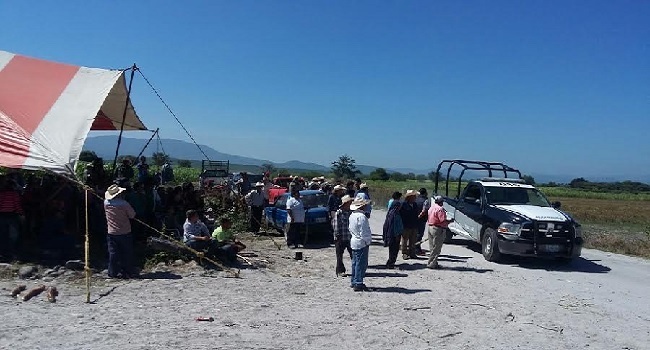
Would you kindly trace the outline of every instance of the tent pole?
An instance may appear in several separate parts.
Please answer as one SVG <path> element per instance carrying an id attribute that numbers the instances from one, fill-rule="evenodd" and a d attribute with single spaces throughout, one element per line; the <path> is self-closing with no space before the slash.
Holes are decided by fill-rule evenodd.
<path id="1" fill-rule="evenodd" d="M 127 94 L 126 101 L 123 112 L 123 116 L 119 135 L 113 163 L 113 177 L 114 179 L 117 173 L 117 169 L 116 165 L 123 132 L 125 123 L 126 116 L 130 100 L 131 89 L 135 72 L 138 69 L 135 62 L 131 68 L 131 72 L 129 82 Z"/>
<path id="2" fill-rule="evenodd" d="M 137 159 L 141 158 L 140 157 L 144 152 L 150 143 L 157 134 L 159 130 L 159 128 L 157 128 L 154 132 L 150 139 L 147 142 L 141 151 L 136 158 Z"/>
<path id="3" fill-rule="evenodd" d="M 86 187 L 84 188 L 85 204 L 85 266 L 84 271 L 85 269 L 86 289 L 86 303 L 90 303 L 90 282 L 91 272 L 89 264 L 89 214 L 88 205 L 89 197 L 88 188 Z"/>

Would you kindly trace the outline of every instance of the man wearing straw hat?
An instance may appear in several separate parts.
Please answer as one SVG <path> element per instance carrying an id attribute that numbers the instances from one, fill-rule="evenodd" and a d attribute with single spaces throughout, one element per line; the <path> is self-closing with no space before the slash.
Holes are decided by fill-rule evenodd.
<path id="1" fill-rule="evenodd" d="M 352 251 L 351 286 L 355 291 L 364 291 L 368 289 L 363 282 L 368 265 L 369 251 L 369 247 L 372 241 L 372 236 L 368 219 L 365 211 L 370 201 L 360 198 L 356 198 L 351 204 L 350 208 L 353 212 L 350 214 L 349 223 L 349 229 L 351 236 L 350 244 Z"/>
<path id="2" fill-rule="evenodd" d="M 352 212 L 350 208 L 350 205 L 353 200 L 351 196 L 346 195 L 340 199 L 341 204 L 339 206 L 332 216 L 332 223 L 337 262 L 336 263 L 336 270 L 335 272 L 337 276 L 341 275 L 345 276 L 346 269 L 343 260 L 343 254 L 346 249 L 352 259 L 352 252 L 350 244 L 351 235 L 349 229 L 349 218 Z"/>
<path id="3" fill-rule="evenodd" d="M 359 189 L 355 195 L 355 199 L 360 199 L 364 200 L 368 202 L 364 210 L 365 213 L 367 218 L 370 218 L 371 213 L 372 209 L 369 193 L 369 188 L 367 184 L 366 183 L 362 183 L 359 185 Z"/>
<path id="4" fill-rule="evenodd" d="M 328 210 L 330 214 L 330 218 L 334 218 L 336 212 L 342 204 L 342 199 L 345 193 L 346 189 L 343 185 L 336 185 L 333 189 L 333 193 L 329 195 L 328 202 Z"/>
<path id="5" fill-rule="evenodd" d="M 117 278 L 121 272 L 123 278 L 129 278 L 136 277 L 137 273 L 133 266 L 133 237 L 131 231 L 131 226 L 130 219 L 135 218 L 135 211 L 131 205 L 123 198 L 123 194 L 126 189 L 113 184 L 106 190 L 104 205 L 106 216 L 108 232 L 107 241 L 109 257 L 108 274 L 109 278 Z"/>
<path id="6" fill-rule="evenodd" d="M 408 190 L 404 197 L 404 201 L 400 209 L 400 214 L 403 223 L 402 244 L 402 249 L 403 259 L 406 260 L 410 258 L 417 258 L 415 250 L 415 244 L 417 240 L 417 233 L 419 225 L 418 219 L 419 211 L 416 203 L 416 199 L 418 192 L 414 190 Z"/>

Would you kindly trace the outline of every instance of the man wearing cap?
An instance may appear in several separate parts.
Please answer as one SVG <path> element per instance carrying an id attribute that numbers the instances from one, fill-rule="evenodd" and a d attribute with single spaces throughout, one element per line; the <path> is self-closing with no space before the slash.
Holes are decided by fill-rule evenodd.
<path id="1" fill-rule="evenodd" d="M 372 209 L 369 193 L 369 189 L 367 184 L 366 183 L 362 183 L 359 185 L 359 189 L 355 195 L 355 199 L 365 200 L 367 203 L 364 207 L 364 211 L 367 218 L 370 218 L 371 213 Z"/>
<path id="2" fill-rule="evenodd" d="M 417 258 L 415 251 L 415 245 L 417 238 L 417 232 L 419 224 L 418 221 L 418 217 L 419 213 L 416 202 L 417 191 L 413 190 L 408 190 L 404 197 L 404 201 L 400 209 L 400 215 L 403 223 L 402 242 L 402 249 L 403 259 L 406 260 L 410 258 Z"/>
<path id="3" fill-rule="evenodd" d="M 123 194 L 126 189 L 113 184 L 109 187 L 105 193 L 104 207 L 106 216 L 108 233 L 107 240 L 109 258 L 108 269 L 108 274 L 110 278 L 117 278 L 121 272 L 123 278 L 129 278 L 136 277 L 137 273 L 133 266 L 133 237 L 131 231 L 131 226 L 130 219 L 135 218 L 135 211 L 131 205 L 123 198 Z"/>
<path id="4" fill-rule="evenodd" d="M 347 195 L 346 195 L 339 199 L 341 203 L 338 209 L 334 212 L 332 222 L 337 263 L 336 264 L 336 276 L 345 275 L 346 269 L 343 260 L 343 254 L 346 249 L 352 259 L 352 252 L 350 244 L 351 236 L 349 229 L 349 218 L 352 212 L 350 208 L 353 198 Z"/>
<path id="5" fill-rule="evenodd" d="M 261 224 L 263 210 L 266 199 L 263 191 L 264 183 L 258 181 L 255 185 L 255 190 L 253 190 L 244 197 L 246 204 L 250 206 L 250 210 L 249 227 L 250 232 L 257 233 L 260 228 L 260 222 Z"/>
<path id="6" fill-rule="evenodd" d="M 436 196 L 434 199 L 434 203 L 428 211 L 428 218 L 427 222 L 428 226 L 428 234 L 430 251 L 430 255 L 427 266 L 429 268 L 435 269 L 439 267 L 437 260 L 440 254 L 445 237 L 445 234 L 449 223 L 453 222 L 453 219 L 448 220 L 446 216 L 446 211 L 443 207 L 443 203 L 444 201 L 442 196 Z"/>
<path id="7" fill-rule="evenodd" d="M 368 200 L 357 198 L 351 203 L 350 208 L 352 212 L 349 219 L 349 229 L 351 237 L 350 242 L 350 246 L 352 250 L 351 287 L 356 291 L 363 291 L 368 289 L 363 282 L 366 272 L 368 266 L 369 250 L 372 240 L 372 234 L 370 228 L 368 217 L 366 215 L 366 208 L 369 204 Z"/>

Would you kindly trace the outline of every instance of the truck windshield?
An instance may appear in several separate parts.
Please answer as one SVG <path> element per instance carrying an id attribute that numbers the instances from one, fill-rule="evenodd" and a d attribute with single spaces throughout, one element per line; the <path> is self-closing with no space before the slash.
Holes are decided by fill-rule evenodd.
<path id="1" fill-rule="evenodd" d="M 528 188 L 506 187 L 486 187 L 486 193 L 488 204 L 499 205 L 530 205 L 546 207 L 550 207 L 551 205 L 543 194 L 536 189 Z"/>
<path id="2" fill-rule="evenodd" d="M 322 193 L 318 193 L 316 194 L 312 194 L 301 196 L 302 201 L 305 208 L 307 208 L 326 207 L 328 203 L 328 197 L 326 194 Z"/>

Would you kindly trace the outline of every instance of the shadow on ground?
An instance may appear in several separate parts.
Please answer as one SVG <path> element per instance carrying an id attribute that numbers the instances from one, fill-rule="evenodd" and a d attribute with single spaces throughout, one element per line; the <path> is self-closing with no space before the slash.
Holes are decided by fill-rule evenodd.
<path id="1" fill-rule="evenodd" d="M 454 271 L 467 272 L 484 273 L 489 272 L 493 272 L 493 269 L 480 269 L 471 267 L 463 266 L 452 266 L 440 265 L 440 270 Z"/>
<path id="2" fill-rule="evenodd" d="M 158 279 L 169 280 L 182 279 L 182 276 L 179 275 L 171 272 L 148 272 L 150 273 L 145 273 L 140 275 L 140 279 Z"/>
<path id="3" fill-rule="evenodd" d="M 366 277 L 408 277 L 408 275 L 403 273 L 389 272 L 367 272 L 365 276 Z"/>
<path id="4" fill-rule="evenodd" d="M 537 258 L 506 257 L 503 262 L 505 263 L 528 269 L 536 269 L 549 271 L 570 272 L 597 273 L 607 273 L 612 270 L 607 266 L 597 263 L 601 260 L 591 260 L 580 257 L 574 259 L 570 261 L 561 261 Z"/>
<path id="5" fill-rule="evenodd" d="M 396 293 L 403 294 L 413 294 L 425 292 L 432 292 L 432 290 L 428 289 L 409 289 L 401 287 L 373 287 L 375 288 L 370 288 L 372 292 Z"/>

